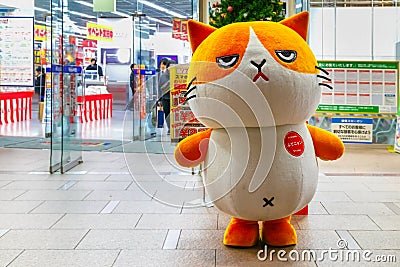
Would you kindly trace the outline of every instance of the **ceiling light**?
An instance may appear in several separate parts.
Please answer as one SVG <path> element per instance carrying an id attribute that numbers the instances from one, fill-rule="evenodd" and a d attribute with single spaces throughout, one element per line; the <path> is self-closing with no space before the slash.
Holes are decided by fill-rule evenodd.
<path id="1" fill-rule="evenodd" d="M 49 10 L 37 7 L 33 8 L 38 11 L 47 12 L 49 12 Z"/>
<path id="2" fill-rule="evenodd" d="M 93 7 L 93 4 L 83 1 L 75 1 L 75 3 L 80 3 L 78 4 L 84 5 L 89 7 Z"/>
<path id="3" fill-rule="evenodd" d="M 46 22 L 37 20 L 35 20 L 35 24 L 39 24 L 46 25 Z"/>
<path id="4" fill-rule="evenodd" d="M 76 15 L 82 17 L 90 18 L 93 19 L 97 17 L 81 13 L 74 11 L 69 11 L 70 14 Z"/>
<path id="5" fill-rule="evenodd" d="M 115 12 L 111 12 L 111 13 L 124 17 L 129 17 L 129 15 L 128 14 L 117 11 L 113 11 Z"/>
<path id="6" fill-rule="evenodd" d="M 182 18 L 186 18 L 186 16 L 173 11 L 171 11 L 165 8 L 159 6 L 155 4 L 145 0 L 138 0 L 138 2 L 139 2 L 150 7 L 166 13 L 171 15 L 175 17 Z"/>

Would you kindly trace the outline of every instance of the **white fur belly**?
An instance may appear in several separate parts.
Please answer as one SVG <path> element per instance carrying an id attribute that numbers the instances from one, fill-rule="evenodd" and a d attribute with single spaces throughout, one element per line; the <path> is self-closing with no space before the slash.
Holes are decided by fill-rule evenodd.
<path id="1" fill-rule="evenodd" d="M 222 129 L 216 129 L 212 131 L 210 145 L 205 163 L 204 180 L 207 192 L 217 208 L 235 217 L 250 220 L 269 220 L 278 219 L 294 213 L 302 208 L 310 202 L 315 192 L 318 178 L 318 168 L 313 145 L 309 132 L 305 125 L 276 126 L 276 138 L 264 138 L 271 135 L 271 128 L 236 128 Z M 255 190 L 248 190 L 256 173 L 256 180 L 263 183 Z M 264 142 L 260 142 L 262 135 Z M 276 139 L 276 148 L 274 153 L 275 141 Z"/>

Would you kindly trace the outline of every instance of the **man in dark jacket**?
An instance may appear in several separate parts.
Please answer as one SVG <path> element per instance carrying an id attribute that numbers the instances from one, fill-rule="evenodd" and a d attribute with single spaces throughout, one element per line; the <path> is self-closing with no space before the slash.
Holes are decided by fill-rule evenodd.
<path id="1" fill-rule="evenodd" d="M 85 68 L 87 69 L 85 70 L 96 70 L 98 74 L 99 77 L 102 77 L 103 76 L 103 72 L 102 67 L 97 65 L 97 60 L 94 58 L 91 59 L 91 64 Z"/>
<path id="2" fill-rule="evenodd" d="M 35 92 L 38 96 L 39 94 L 39 100 L 40 102 L 44 102 L 45 90 L 46 77 L 44 68 L 40 66 L 38 66 L 35 71 L 36 71 L 35 84 Z"/>
<path id="3" fill-rule="evenodd" d="M 135 93 L 137 88 L 136 83 L 135 75 L 137 74 L 134 73 L 135 67 L 136 69 L 136 64 L 134 63 L 130 65 L 131 72 L 130 75 L 130 86 L 132 94 L 132 97 Z"/>
<path id="4" fill-rule="evenodd" d="M 159 87 L 159 95 L 161 96 L 159 100 L 160 100 L 162 105 L 166 120 L 168 127 L 168 132 L 169 134 L 170 124 L 170 116 L 169 118 L 170 110 L 170 71 L 169 73 L 170 60 L 166 58 L 162 58 L 160 62 L 160 70 L 158 83 Z"/>

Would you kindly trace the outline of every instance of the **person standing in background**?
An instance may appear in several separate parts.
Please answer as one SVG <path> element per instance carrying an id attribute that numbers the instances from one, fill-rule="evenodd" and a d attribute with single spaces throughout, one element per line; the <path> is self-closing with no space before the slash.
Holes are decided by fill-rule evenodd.
<path id="1" fill-rule="evenodd" d="M 101 66 L 97 65 L 97 60 L 94 58 L 91 59 L 91 64 L 85 68 L 87 69 L 85 70 L 96 70 L 99 77 L 103 77 L 103 71 Z"/>
<path id="2" fill-rule="evenodd" d="M 136 87 L 137 82 L 135 76 L 135 71 L 134 73 L 136 66 L 136 64 L 134 63 L 130 65 L 131 72 L 130 75 L 130 86 L 132 94 L 133 97 L 136 91 L 137 85 Z"/>
<path id="3" fill-rule="evenodd" d="M 46 85 L 46 79 L 45 68 L 38 66 L 35 70 L 35 87 L 34 85 L 35 92 L 39 97 L 39 108 L 38 117 L 39 121 L 42 121 L 43 119 L 44 105 Z"/>
<path id="4" fill-rule="evenodd" d="M 162 105 L 166 121 L 168 128 L 168 135 L 170 131 L 170 116 L 169 118 L 170 110 L 170 74 L 169 69 L 170 63 L 169 59 L 165 58 L 162 58 L 160 62 L 160 67 L 159 65 L 160 70 L 158 83 L 159 85 L 159 95 L 162 97 L 158 98 Z"/>
<path id="5" fill-rule="evenodd" d="M 35 71 L 35 92 L 39 97 L 39 102 L 44 102 L 45 88 L 46 79 L 45 70 L 43 67 L 39 66 L 38 66 Z"/>

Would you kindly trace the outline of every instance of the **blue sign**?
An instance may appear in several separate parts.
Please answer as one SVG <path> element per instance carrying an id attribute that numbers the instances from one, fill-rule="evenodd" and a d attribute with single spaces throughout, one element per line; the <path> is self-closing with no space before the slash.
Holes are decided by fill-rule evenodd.
<path id="1" fill-rule="evenodd" d="M 140 74 L 143 75 L 150 75 L 148 76 L 154 75 L 156 74 L 156 70 L 140 70 Z"/>
<path id="2" fill-rule="evenodd" d="M 65 73 L 76 74 L 81 74 L 82 72 L 82 67 L 78 66 L 64 66 L 63 72 Z"/>
<path id="3" fill-rule="evenodd" d="M 63 71 L 63 67 L 62 65 L 52 64 L 51 67 L 52 68 L 48 67 L 46 68 L 46 72 L 48 73 L 52 72 L 53 73 L 62 73 Z"/>
<path id="4" fill-rule="evenodd" d="M 56 64 L 52 64 L 54 65 L 51 65 L 51 68 L 49 67 L 46 68 L 46 72 L 59 73 L 63 73 L 78 74 L 82 73 L 82 67 L 78 66 L 64 66 Z"/>
<path id="5" fill-rule="evenodd" d="M 373 124 L 373 119 L 371 118 L 332 118 L 332 123 L 346 123 L 363 124 Z"/>
<path id="6" fill-rule="evenodd" d="M 336 134 L 344 143 L 358 143 L 371 144 L 373 135 L 373 118 L 332 118 L 331 129 L 332 133 Z"/>

